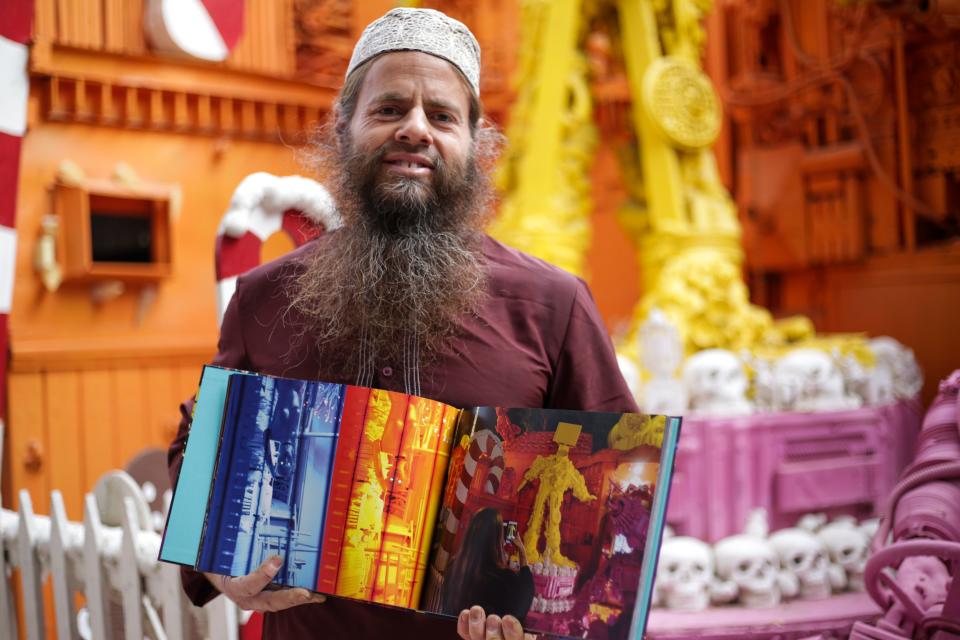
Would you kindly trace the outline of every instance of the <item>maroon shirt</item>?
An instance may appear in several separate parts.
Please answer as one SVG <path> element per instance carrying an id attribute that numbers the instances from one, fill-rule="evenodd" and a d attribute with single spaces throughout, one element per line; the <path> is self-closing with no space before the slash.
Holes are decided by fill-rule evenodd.
<path id="1" fill-rule="evenodd" d="M 420 372 L 421 395 L 460 407 L 481 406 L 532 407 L 602 411 L 639 411 L 617 367 L 613 348 L 587 286 L 579 278 L 485 236 L 482 248 L 487 268 L 489 297 L 477 317 L 465 317 L 461 333 Z M 242 276 L 224 316 L 215 364 L 272 375 L 354 384 L 356 375 L 343 372 L 338 363 L 324 362 L 308 344 L 293 350 L 289 340 L 296 330 L 296 319 L 285 315 L 288 302 L 282 281 L 299 268 L 299 259 L 308 248 L 335 239 L 335 232 Z M 456 621 L 332 597 L 322 604 L 304 605 L 265 616 L 264 637 L 268 639 L 293 638 L 337 638 L 446 639 L 456 637 Z M 371 387 L 405 392 L 400 362 L 378 362 Z M 192 399 L 182 405 L 180 429 L 168 452 L 172 477 L 178 475 L 193 405 Z M 201 574 L 184 570 L 184 587 L 192 602 L 201 606 L 218 593 Z"/>

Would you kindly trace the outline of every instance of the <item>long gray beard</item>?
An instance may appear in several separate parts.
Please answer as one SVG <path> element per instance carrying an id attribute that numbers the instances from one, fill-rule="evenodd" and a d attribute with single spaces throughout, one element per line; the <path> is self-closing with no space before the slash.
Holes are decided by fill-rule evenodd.
<path id="1" fill-rule="evenodd" d="M 379 158 L 346 157 L 335 185 L 338 205 L 347 225 L 322 241 L 306 259 L 303 271 L 289 284 L 290 306 L 303 320 L 302 332 L 294 339 L 313 343 L 324 359 L 332 358 L 343 363 L 345 376 L 355 375 L 357 384 L 371 387 L 376 367 L 388 364 L 402 368 L 405 391 L 419 395 L 421 365 L 431 360 L 461 326 L 465 316 L 477 313 L 485 296 L 485 275 L 480 249 L 482 234 L 479 229 L 486 210 L 486 178 L 470 165 L 460 173 L 440 166 L 431 197 L 423 197 L 430 185 L 403 179 L 377 184 L 370 166 Z"/>

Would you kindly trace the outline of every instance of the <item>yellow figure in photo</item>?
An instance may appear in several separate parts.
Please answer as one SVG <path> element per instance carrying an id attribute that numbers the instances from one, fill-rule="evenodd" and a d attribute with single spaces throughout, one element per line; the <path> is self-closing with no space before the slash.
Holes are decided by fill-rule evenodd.
<path id="1" fill-rule="evenodd" d="M 560 547 L 561 504 L 567 491 L 572 491 L 575 498 L 583 502 L 595 500 L 596 496 L 590 494 L 583 476 L 576 468 L 568 456 L 570 448 L 575 446 L 582 426 L 560 422 L 553 440 L 558 444 L 557 452 L 549 456 L 538 456 L 527 470 L 518 489 L 522 490 L 527 483 L 539 479 L 540 483 L 523 538 L 529 564 L 541 562 L 558 566 L 575 567 L 575 563 L 561 554 Z M 549 512 L 545 528 L 546 544 L 542 555 L 539 551 L 540 530 L 544 527 L 544 515 L 549 506 Z"/>

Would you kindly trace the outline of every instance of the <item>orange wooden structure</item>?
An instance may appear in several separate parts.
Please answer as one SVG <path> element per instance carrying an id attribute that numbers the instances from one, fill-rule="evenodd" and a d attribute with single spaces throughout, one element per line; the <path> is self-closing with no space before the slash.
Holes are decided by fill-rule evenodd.
<path id="1" fill-rule="evenodd" d="M 135 453 L 149 445 L 165 446 L 176 430 L 178 404 L 196 389 L 199 365 L 213 354 L 217 334 L 214 294 L 213 250 L 217 224 L 238 181 L 258 169 L 280 174 L 302 172 L 289 145 L 302 139 L 302 132 L 326 113 L 335 90 L 297 80 L 294 0 L 249 0 L 245 3 L 247 31 L 226 63 L 208 63 L 151 54 L 142 28 L 145 3 L 122 0 L 37 0 L 29 68 L 31 82 L 27 131 L 23 143 L 16 221 L 19 240 L 11 317 L 7 441 L 4 450 L 4 504 L 11 505 L 15 489 L 29 488 L 39 512 L 47 512 L 50 488 L 62 490 L 70 518 L 81 518 L 81 496 L 105 470 L 124 466 Z M 33 263 L 46 215 L 60 212 L 56 251 L 62 264 L 80 231 L 61 211 L 64 183 L 71 181 L 134 193 L 172 189 L 180 194 L 170 203 L 168 264 L 148 277 L 114 271 L 77 279 L 64 263 L 64 281 L 55 292 L 46 289 Z"/>
<path id="2" fill-rule="evenodd" d="M 806 314 L 821 331 L 857 331 L 892 336 L 914 349 L 926 376 L 925 399 L 930 401 L 940 380 L 960 364 L 960 241 L 960 6 L 950 2 L 837 2 L 825 0 L 722 1 L 709 20 L 707 65 L 726 104 L 729 126 L 717 150 L 718 160 L 736 198 L 744 231 L 748 283 L 756 301 L 778 315 Z"/>

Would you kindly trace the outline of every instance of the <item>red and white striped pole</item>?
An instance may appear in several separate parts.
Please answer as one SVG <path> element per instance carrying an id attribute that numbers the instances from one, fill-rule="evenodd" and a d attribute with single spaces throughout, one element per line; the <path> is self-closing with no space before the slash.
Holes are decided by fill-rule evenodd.
<path id="1" fill-rule="evenodd" d="M 33 0 L 3 0 L 0 4 L 0 418 L 6 418 L 7 368 L 9 357 L 9 339 L 8 320 L 11 307 L 16 256 L 16 229 L 15 224 L 21 145 L 26 126 L 26 117 L 29 88 L 28 69 L 28 42 L 30 38 L 35 4 Z"/>

